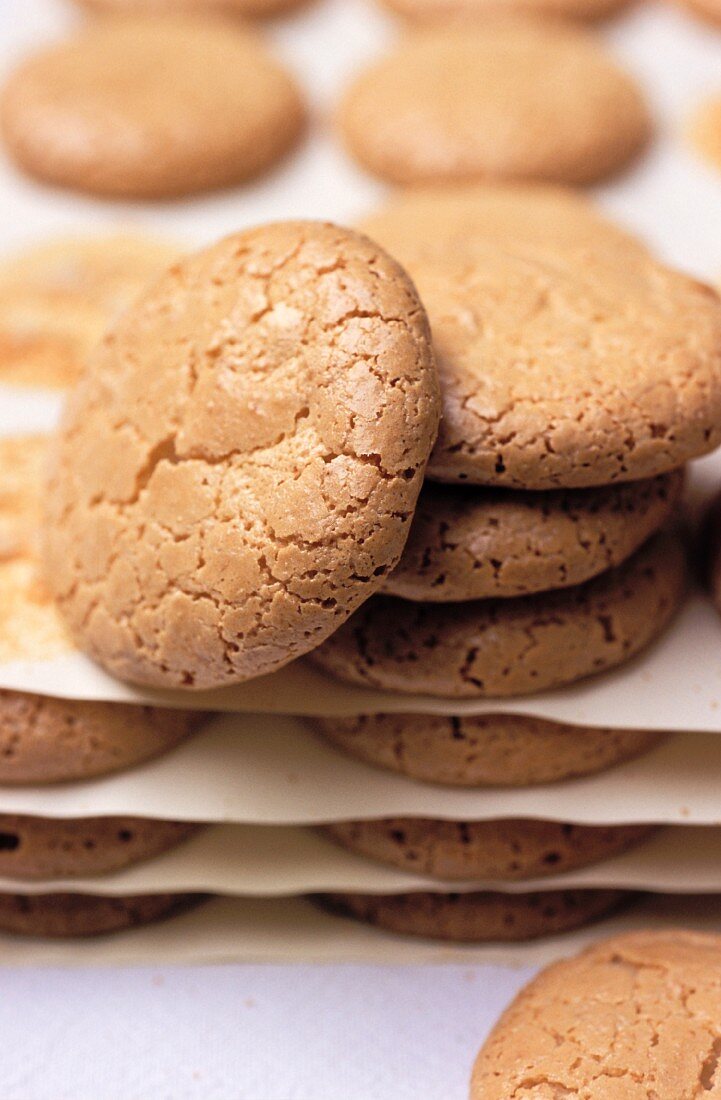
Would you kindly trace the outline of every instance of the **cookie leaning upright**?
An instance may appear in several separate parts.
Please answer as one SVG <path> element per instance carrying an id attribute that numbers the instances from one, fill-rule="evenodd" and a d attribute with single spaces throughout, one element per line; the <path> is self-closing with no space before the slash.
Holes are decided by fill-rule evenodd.
<path id="1" fill-rule="evenodd" d="M 627 164 L 647 140 L 652 126 L 643 97 L 635 82 L 620 69 L 591 35 L 555 20 L 506 15 L 486 18 L 458 26 L 440 26 L 408 34 L 394 50 L 357 76 L 342 100 L 339 116 L 340 133 L 350 154 L 367 170 L 393 183 L 456 182 L 490 179 L 553 181 L 580 185 L 604 178 Z"/>
<path id="2" fill-rule="evenodd" d="M 546 968 L 522 991 L 501 1018 L 476 1059 L 470 1090 L 470 1100 L 539 1100 L 552 1097 L 625 1098 L 647 1098 L 717 1097 L 721 1089 L 718 1022 L 721 999 L 721 937 L 676 929 L 640 931 L 601 941 L 574 957 Z"/>
<path id="3" fill-rule="evenodd" d="M 179 15 L 162 17 L 108 17 L 84 28 L 75 38 L 43 50 L 28 58 L 11 74 L 0 99 L 0 121 L 7 149 L 18 165 L 34 177 L 53 184 L 102 196 L 149 199 L 177 196 L 235 184 L 262 172 L 283 155 L 298 138 L 305 117 L 301 95 L 289 73 L 267 52 L 264 41 L 251 30 L 226 20 Z"/>
<path id="4" fill-rule="evenodd" d="M 178 263 L 106 336 L 70 403 L 60 434 L 55 470 L 47 499 L 46 567 L 50 585 L 79 644 L 110 671 L 134 682 L 192 688 L 219 686 L 270 672 L 315 647 L 380 586 L 401 555 L 438 425 L 439 393 L 425 312 L 407 275 L 376 245 L 354 232 L 321 223 L 278 223 L 241 233 Z"/>

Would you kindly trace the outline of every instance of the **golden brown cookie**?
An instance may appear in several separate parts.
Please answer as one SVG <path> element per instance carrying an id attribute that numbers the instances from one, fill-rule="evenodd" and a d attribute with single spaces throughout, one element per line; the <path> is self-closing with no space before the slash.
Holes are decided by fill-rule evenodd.
<path id="1" fill-rule="evenodd" d="M 689 121 L 688 134 L 690 142 L 704 160 L 718 170 L 721 169 L 721 98 L 717 95 L 703 101 L 697 108 Z M 716 19 L 721 23 L 721 4 L 718 8 Z"/>
<path id="2" fill-rule="evenodd" d="M 50 938 L 63 938 L 101 935 L 137 927 L 179 914 L 205 900 L 205 895 L 189 894 L 151 894 L 132 896 L 101 896 L 67 893 L 63 894 L 0 894 L 0 931 L 14 934 Z"/>
<path id="3" fill-rule="evenodd" d="M 559 22 L 520 16 L 502 16 L 456 27 L 442 26 L 412 32 L 394 50 L 358 76 L 344 96 L 339 117 L 340 132 L 350 153 L 369 171 L 396 184 L 502 179 L 534 180 L 580 184 L 602 179 L 623 167 L 643 146 L 652 128 L 643 96 L 634 81 L 621 71 L 592 36 Z"/>
<path id="4" fill-rule="evenodd" d="M 130 865 L 160 855 L 193 835 L 199 828 L 197 824 L 130 817 L 103 817 L 71 819 L 55 819 L 13 814 L 0 814 L 0 877 L 31 880 L 79 878 L 116 872 Z"/>
<path id="5" fill-rule="evenodd" d="M 721 1091 L 719 1020 L 721 997 L 721 937 L 672 928 L 659 931 L 640 931 L 617 936 L 592 945 L 577 956 L 549 966 L 524 988 L 500 1019 L 474 1063 L 470 1100 L 549 1100 L 553 1097 L 582 1097 L 591 1100 L 643 1100 L 718 1096 Z"/>
<path id="6" fill-rule="evenodd" d="M 649 750 L 657 744 L 662 735 L 653 731 L 609 729 L 571 726 L 528 716 L 500 714 L 469 716 L 424 715 L 402 713 L 365 715 L 346 718 L 315 718 L 314 724 L 326 738 L 361 760 L 425 782 L 465 787 L 502 786 L 520 787 L 549 783 L 600 772 Z"/>
<path id="7" fill-rule="evenodd" d="M 28 174 L 49 183 L 101 196 L 148 199 L 178 196 L 236 184 L 269 168 L 296 142 L 303 124 L 304 108 L 299 90 L 286 70 L 267 52 L 263 41 L 252 31 L 232 22 L 178 14 L 161 18 L 134 16 L 110 18 L 92 23 L 73 38 L 32 55 L 10 75 L 0 101 L 0 122 L 9 154 Z"/>
<path id="8" fill-rule="evenodd" d="M 116 675 L 136 682 L 187 688 L 215 687 L 273 671 L 316 646 L 379 586 L 400 558 L 438 424 L 439 393 L 426 316 L 414 288 L 402 269 L 373 243 L 353 232 L 324 223 L 288 222 L 257 228 L 231 237 L 179 264 L 128 312 L 98 349 L 65 417 L 48 502 L 46 572 L 61 609 L 82 648 Z"/>
<path id="9" fill-rule="evenodd" d="M 367 231 L 403 263 L 416 283 L 430 319 L 443 394 L 443 420 L 428 472 L 432 479 L 531 489 L 590 486 L 647 478 L 681 466 L 685 461 L 715 448 L 721 439 L 721 302 L 714 290 L 660 265 L 642 247 L 580 205 L 564 202 L 559 192 L 532 200 L 514 190 L 505 202 L 480 190 L 445 199 L 429 196 L 401 198 L 364 224 Z M 496 225 L 487 228 L 496 210 Z"/>
<path id="10" fill-rule="evenodd" d="M 421 818 L 387 818 L 380 820 L 336 822 L 321 827 L 323 833 L 344 847 L 369 859 L 440 880 L 516 881 L 566 873 L 617 855 L 648 837 L 655 829 L 651 825 L 588 826 L 529 819 L 511 819 L 464 822 Z"/>
<path id="11" fill-rule="evenodd" d="M 113 703 L 60 699 L 0 689 L 0 785 L 41 784 L 85 779 L 121 770 L 160 756 L 197 731 L 208 717 L 201 712 Z"/>
<path id="12" fill-rule="evenodd" d="M 443 20 L 477 18 L 502 12 L 520 12 L 547 17 L 551 16 L 584 21 L 593 21 L 604 18 L 627 6 L 629 0 L 383 0 L 385 6 L 405 18 L 415 21 Z"/>
<path id="13" fill-rule="evenodd" d="M 528 492 L 488 488 L 460 488 L 426 482 L 420 497 L 402 559 L 384 584 L 384 591 L 405 599 L 434 602 L 460 601 L 479 598 L 509 597 L 577 585 L 624 561 L 674 515 L 679 505 L 683 486 L 682 470 L 653 479 L 589 489 Z"/>
<path id="14" fill-rule="evenodd" d="M 305 0 L 75 0 L 89 11 L 105 14 L 160 14 L 165 15 L 186 12 L 201 15 L 218 14 L 235 17 L 261 18 L 274 16 L 301 5 Z"/>
<path id="15" fill-rule="evenodd" d="M 0 267 L 0 381 L 25 386 L 65 387 L 76 382 L 89 353 L 114 318 L 126 308 L 146 285 L 158 277 L 178 254 L 178 248 L 160 240 L 127 234 L 92 238 L 65 238 L 38 245 L 4 261 Z"/>
<path id="16" fill-rule="evenodd" d="M 535 693 L 570 683 L 621 664 L 642 650 L 664 629 L 680 602 L 685 590 L 685 553 L 678 534 L 661 532 L 622 565 L 578 587 L 509 600 L 490 600 L 451 604 L 418 604 L 389 597 L 375 597 L 312 654 L 315 664 L 347 682 L 403 693 L 461 698 L 508 697 Z"/>
<path id="17" fill-rule="evenodd" d="M 680 6 L 688 12 L 711 24 L 717 25 L 721 23 L 721 4 L 716 0 L 679 0 Z"/>
<path id="18" fill-rule="evenodd" d="M 353 917 L 394 933 L 458 942 L 508 942 L 529 940 L 572 930 L 605 916 L 633 896 L 625 891 L 606 890 L 568 890 L 514 894 L 491 892 L 475 892 L 447 894 L 426 892 L 384 895 L 335 893 L 318 896 L 320 903 L 340 915 Z"/>

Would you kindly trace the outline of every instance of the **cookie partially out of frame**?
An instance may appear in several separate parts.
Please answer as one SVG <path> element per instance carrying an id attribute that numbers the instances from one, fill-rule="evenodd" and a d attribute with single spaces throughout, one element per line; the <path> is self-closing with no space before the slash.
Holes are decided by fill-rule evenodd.
<path id="1" fill-rule="evenodd" d="M 429 892 L 389 895 L 335 893 L 317 896 L 317 901 L 339 915 L 353 917 L 394 933 L 457 942 L 508 942 L 530 940 L 579 928 L 610 913 L 633 895 L 620 890 L 568 890 L 517 894 L 494 892 L 475 892 L 446 894 Z"/>
<path id="2" fill-rule="evenodd" d="M 417 22 L 478 18 L 503 12 L 513 13 L 520 12 L 540 16 L 558 17 L 582 21 L 593 21 L 604 18 L 627 6 L 630 0 L 383 0 L 385 6 L 405 18 Z"/>
<path id="3" fill-rule="evenodd" d="M 98 817 L 71 819 L 53 819 L 19 814 L 0 814 L 0 877 L 30 880 L 77 878 L 114 873 L 128 866 L 159 855 L 186 840 L 198 830 L 199 826 L 193 823 L 126 817 Z"/>
<path id="4" fill-rule="evenodd" d="M 420 818 L 386 818 L 382 819 L 331 823 L 322 827 L 322 832 L 347 849 L 373 860 L 418 874 L 449 881 L 515 881 L 565 873 L 602 861 L 624 851 L 648 837 L 654 831 L 651 825 L 589 826 L 530 819 L 506 819 L 482 821 L 456 821 Z"/>
<path id="5" fill-rule="evenodd" d="M 590 489 L 529 492 L 426 483 L 421 493 L 402 558 L 383 586 L 387 593 L 415 601 L 445 602 L 496 597 L 510 597 L 577 585 L 624 561 L 672 516 L 680 503 L 684 472 L 676 471 L 653 479 Z"/>
<path id="6" fill-rule="evenodd" d="M 593 944 L 578 955 L 547 967 L 517 995 L 486 1041 L 475 1062 L 470 1092 L 471 1100 L 549 1100 L 553 1097 L 582 1097 L 591 1100 L 635 1100 L 716 1097 L 721 1089 L 720 1042 L 718 1026 L 721 997 L 721 936 L 673 928 L 630 932 Z"/>
<path id="7" fill-rule="evenodd" d="M 160 14 L 165 15 L 184 12 L 200 15 L 223 15 L 231 17 L 263 18 L 277 15 L 299 6 L 306 0 L 75 0 L 79 5 L 91 12 L 101 14 Z"/>
<path id="8" fill-rule="evenodd" d="M 61 894 L 0 894 L 0 932 L 43 938 L 69 938 L 101 935 L 134 928 L 177 915 L 205 900 L 205 895 L 189 894 L 151 894 L 131 896 L 104 896 L 65 893 Z"/>
<path id="9" fill-rule="evenodd" d="M 661 531 L 619 567 L 577 587 L 508 600 L 487 600 L 450 604 L 420 604 L 389 597 L 376 597 L 365 605 L 312 655 L 313 663 L 346 682 L 407 694 L 421 693 L 450 698 L 509 697 L 527 695 L 568 684 L 627 662 L 660 634 L 681 602 L 686 582 L 685 551 L 679 534 Z"/>
<path id="10" fill-rule="evenodd" d="M 651 749 L 658 743 L 662 735 L 653 731 L 595 728 L 571 726 L 530 716 L 499 714 L 471 716 L 424 715 L 407 713 L 365 715 L 343 718 L 316 718 L 313 725 L 331 742 L 364 761 L 425 782 L 465 787 L 502 786 L 521 787 L 561 781 L 602 771 Z"/>

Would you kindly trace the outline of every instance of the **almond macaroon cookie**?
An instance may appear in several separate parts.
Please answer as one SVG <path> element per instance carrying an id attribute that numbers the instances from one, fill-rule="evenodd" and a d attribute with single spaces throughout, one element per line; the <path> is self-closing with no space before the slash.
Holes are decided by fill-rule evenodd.
<path id="1" fill-rule="evenodd" d="M 60 239 L 37 245 L 0 263 L 0 382 L 24 386 L 67 387 L 77 380 L 88 354 L 117 315 L 178 256 L 179 249 L 168 242 L 129 234 L 118 234 L 105 237 Z"/>
<path id="2" fill-rule="evenodd" d="M 160 14 L 165 15 L 185 12 L 200 15 L 222 15 L 233 17 L 261 18 L 274 16 L 299 6 L 306 0 L 75 0 L 79 5 L 91 12 L 103 14 Z"/>
<path id="3" fill-rule="evenodd" d="M 179 196 L 237 184 L 271 167 L 296 141 L 302 128 L 305 110 L 295 81 L 267 51 L 264 42 L 252 31 L 231 21 L 177 14 L 163 17 L 121 16 L 93 22 L 68 41 L 44 49 L 28 58 L 10 75 L 0 99 L 0 122 L 9 154 L 24 171 L 44 182 L 105 197 L 152 199 Z"/>
<path id="4" fill-rule="evenodd" d="M 456 27 L 443 26 L 417 30 L 405 37 L 393 51 L 360 74 L 347 90 L 340 108 L 339 125 L 347 149 L 364 168 L 389 182 L 405 184 L 493 179 L 530 180 L 582 184 L 605 178 L 625 166 L 646 142 L 652 128 L 647 108 L 637 84 L 619 68 L 593 37 L 566 24 L 519 15 L 488 18 Z"/>
<path id="5" fill-rule="evenodd" d="M 335 745 L 367 763 L 388 769 L 422 782 L 462 787 L 525 787 L 594 774 L 648 751 L 660 742 L 662 734 L 652 731 L 595 728 L 566 725 L 530 716 L 503 714 L 467 716 L 423 715 L 408 713 L 365 714 L 346 718 L 315 718 L 313 726 Z"/>
<path id="6" fill-rule="evenodd" d="M 514 894 L 488 891 L 455 893 L 416 892 L 405 894 L 375 894 L 339 893 L 319 895 L 316 900 L 324 907 L 339 915 L 352 917 L 394 933 L 455 942 L 509 942 L 530 940 L 573 930 L 608 915 L 633 896 L 626 891 L 581 889 Z"/>
<path id="7" fill-rule="evenodd" d="M 130 896 L 101 896 L 76 893 L 49 894 L 0 894 L 0 931 L 12 934 L 48 938 L 69 938 L 102 935 L 135 928 L 180 914 L 205 900 L 205 895 L 187 894 L 150 894 Z"/>
<path id="8" fill-rule="evenodd" d="M 669 928 L 628 933 L 595 943 L 579 955 L 548 967 L 523 989 L 498 1022 L 474 1063 L 470 1093 L 471 1100 L 543 1100 L 553 1097 L 580 1097 L 590 1100 L 637 1100 L 715 1097 L 721 1092 L 719 1020 L 721 997 L 721 936 Z"/>
<path id="9" fill-rule="evenodd" d="M 627 662 L 660 634 L 681 602 L 686 586 L 685 550 L 679 535 L 663 532 L 653 538 L 625 563 L 577 587 L 508 600 L 485 600 L 451 604 L 418 604 L 389 597 L 378 597 L 368 603 L 315 652 L 312 659 L 320 667 L 347 682 L 402 693 L 461 698 L 520 697 L 568 684 Z"/>
<path id="10" fill-rule="evenodd" d="M 721 441 L 721 301 L 714 290 L 655 262 L 646 249 L 581 205 L 564 202 L 560 194 L 533 201 L 514 189 L 504 204 L 494 190 L 487 202 L 480 187 L 476 197 L 401 197 L 363 226 L 404 265 L 416 283 L 430 319 L 443 395 L 443 420 L 428 472 L 431 479 L 539 490 L 596 486 L 655 477 L 715 448 Z M 495 226 L 488 228 L 494 209 L 499 211 Z M 546 226 L 539 226 L 544 208 L 548 211 Z M 435 206 L 438 222 L 429 229 Z"/>
<path id="11" fill-rule="evenodd" d="M 120 678 L 158 686 L 210 689 L 273 671 L 318 645 L 381 585 L 401 555 L 438 425 L 440 400 L 427 320 L 415 288 L 399 265 L 367 238 L 329 224 L 291 221 L 245 231 L 180 262 L 107 334 L 73 396 L 61 429 L 47 503 L 46 574 L 61 611 L 80 647 Z"/>
<path id="12" fill-rule="evenodd" d="M 528 819 L 510 819 L 475 821 L 459 821 L 416 818 L 387 818 L 383 819 L 331 823 L 322 827 L 322 832 L 345 848 L 377 862 L 442 880 L 516 881 L 560 874 L 588 866 L 621 853 L 648 837 L 654 830 L 654 826 L 640 825 L 592 826 Z"/>
<path id="13" fill-rule="evenodd" d="M 0 877 L 27 880 L 45 880 L 88 877 L 113 873 L 131 865 L 157 856 L 181 843 L 199 830 L 200 826 L 192 823 L 125 817 L 97 817 L 73 819 L 55 819 L 13 814 L 0 814 Z"/>
<path id="14" fill-rule="evenodd" d="M 678 511 L 683 487 L 683 471 L 675 471 L 657 478 L 589 489 L 530 492 L 426 483 L 421 493 L 406 547 L 399 563 L 384 585 L 385 592 L 406 599 L 433 602 L 461 601 L 479 598 L 510 597 L 577 585 L 624 561 Z"/>

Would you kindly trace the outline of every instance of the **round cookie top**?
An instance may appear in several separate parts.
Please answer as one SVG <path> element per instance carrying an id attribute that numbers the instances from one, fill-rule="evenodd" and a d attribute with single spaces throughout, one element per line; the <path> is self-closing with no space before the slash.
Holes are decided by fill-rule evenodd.
<path id="1" fill-rule="evenodd" d="M 440 697 L 496 698 L 530 694 L 567 684 L 621 664 L 643 649 L 665 626 L 681 601 L 685 586 L 685 554 L 679 536 L 663 532 L 653 538 L 626 563 L 574 588 L 505 600 L 485 600 L 443 605 L 415 603 L 381 595 L 368 603 L 315 652 L 312 659 L 320 667 L 348 682 L 401 693 L 423 693 Z"/>
<path id="2" fill-rule="evenodd" d="M 75 0 L 81 6 L 93 12 L 113 14 L 135 13 L 140 14 L 173 14 L 179 12 L 202 14 L 218 13 L 223 15 L 255 18 L 270 17 L 300 5 L 305 0 Z"/>
<path id="3" fill-rule="evenodd" d="M 662 931 L 642 931 L 608 939 L 541 972 L 519 995 L 502 1017 L 476 1059 L 470 1092 L 471 1100 L 534 1100 L 551 1096 L 606 1097 L 713 1097 L 721 1090 L 718 1023 L 721 1001 L 721 937 L 667 928 Z"/>
<path id="4" fill-rule="evenodd" d="M 424 782 L 465 787 L 482 786 L 533 786 L 598 772 L 651 749 L 663 736 L 653 731 L 570 726 L 529 716 L 502 714 L 455 716 L 394 713 L 361 715 L 347 718 L 315 718 L 314 725 L 330 741 L 365 762 L 392 770 Z"/>
<path id="5" fill-rule="evenodd" d="M 577 585 L 622 562 L 672 516 L 680 501 L 683 484 L 682 470 L 653 479 L 592 489 L 550 491 L 543 493 L 508 490 L 459 488 L 427 482 L 420 495 L 409 538 L 399 564 L 387 580 L 384 591 L 407 599 L 438 602 L 494 597 L 509 597 Z"/>
<path id="6" fill-rule="evenodd" d="M 508 210 L 489 233 L 485 229 L 485 212 L 476 222 L 465 201 L 460 210 L 452 199 L 447 241 L 443 244 L 445 203 L 438 202 L 440 223 L 423 244 L 426 218 L 406 237 L 412 219 L 396 221 L 398 202 L 366 228 L 403 263 L 415 281 L 430 318 L 444 402 L 441 430 L 428 470 L 432 479 L 535 489 L 590 486 L 651 477 L 682 465 L 686 460 L 714 449 L 721 440 L 721 302 L 714 290 L 656 263 L 646 250 L 603 221 L 584 218 L 581 209 L 570 206 L 567 221 L 558 201 L 556 219 L 545 229 L 536 229 L 536 204 L 520 203 L 517 223 Z M 551 228 L 563 226 L 555 240 Z"/>
<path id="7" fill-rule="evenodd" d="M 606 17 L 626 6 L 629 0 L 383 0 L 385 6 L 406 18 L 419 21 L 475 18 L 505 11 L 511 13 L 524 12 L 532 15 L 553 16 L 577 20 L 590 21 Z"/>
<path id="8" fill-rule="evenodd" d="M 28 880 L 46 880 L 85 877 L 113 873 L 140 861 L 154 857 L 172 848 L 194 834 L 199 828 L 196 824 L 127 817 L 111 817 L 68 819 L 55 819 L 3 813 L 0 817 L 0 877 Z"/>
<path id="9" fill-rule="evenodd" d="M 198 730 L 207 717 L 204 713 L 180 709 L 170 710 L 147 706 L 62 699 L 3 690 L 0 694 L 0 783 L 8 785 L 25 784 L 42 784 L 84 779 L 128 768 L 166 752 Z"/>
<path id="10" fill-rule="evenodd" d="M 64 387 L 76 381 L 89 353 L 118 314 L 177 257 L 179 249 L 168 242 L 126 234 L 116 234 L 107 237 L 60 239 L 38 245 L 4 261 L 0 267 L 0 380 L 17 385 Z"/>
<path id="11" fill-rule="evenodd" d="M 82 30 L 75 38 L 30 56 L 9 78 L 0 101 L 0 120 L 8 149 L 20 166 L 37 178 L 54 184 L 109 197 L 148 198 L 171 197 L 231 185 L 259 173 L 280 157 L 299 136 L 304 112 L 299 91 L 290 76 L 267 52 L 261 39 L 251 31 L 228 21 L 179 15 L 160 18 L 129 16 L 103 19 Z"/>
<path id="12" fill-rule="evenodd" d="M 634 81 L 619 69 L 590 35 L 562 23 L 520 16 L 501 16 L 455 27 L 444 26 L 415 31 L 354 81 L 343 99 L 338 123 L 348 151 L 369 171 L 396 184 L 491 179 L 539 180 L 579 184 L 598 180 L 621 168 L 644 144 L 652 128 L 644 100 Z"/>
<path id="13" fill-rule="evenodd" d="M 218 686 L 270 672 L 317 645 L 380 585 L 401 554 L 439 421 L 439 394 L 425 313 L 413 286 L 401 268 L 366 237 L 325 223 L 281 223 L 244 232 L 180 262 L 120 320 L 96 353 L 71 402 L 60 434 L 55 473 L 47 501 L 46 565 L 49 582 L 80 645 L 113 673 L 139 683 L 193 688 Z"/>
<path id="14" fill-rule="evenodd" d="M 337 822 L 321 827 L 324 833 L 347 849 L 384 864 L 447 881 L 515 881 L 565 873 L 610 858 L 647 838 L 653 830 L 653 825 L 586 826 L 530 819 L 512 819 L 477 821 L 458 821 L 416 818 L 389 818 L 385 819 Z"/>
<path id="15" fill-rule="evenodd" d="M 341 915 L 354 917 L 395 933 L 458 942 L 510 942 L 528 940 L 572 930 L 598 919 L 620 905 L 629 895 L 622 891 L 590 889 L 510 894 L 501 892 L 456 892 L 452 893 L 420 892 L 384 895 L 339 893 L 320 895 L 318 899 L 323 906 Z M 0 927 L 2 927 L 2 912 L 0 907 Z"/>

